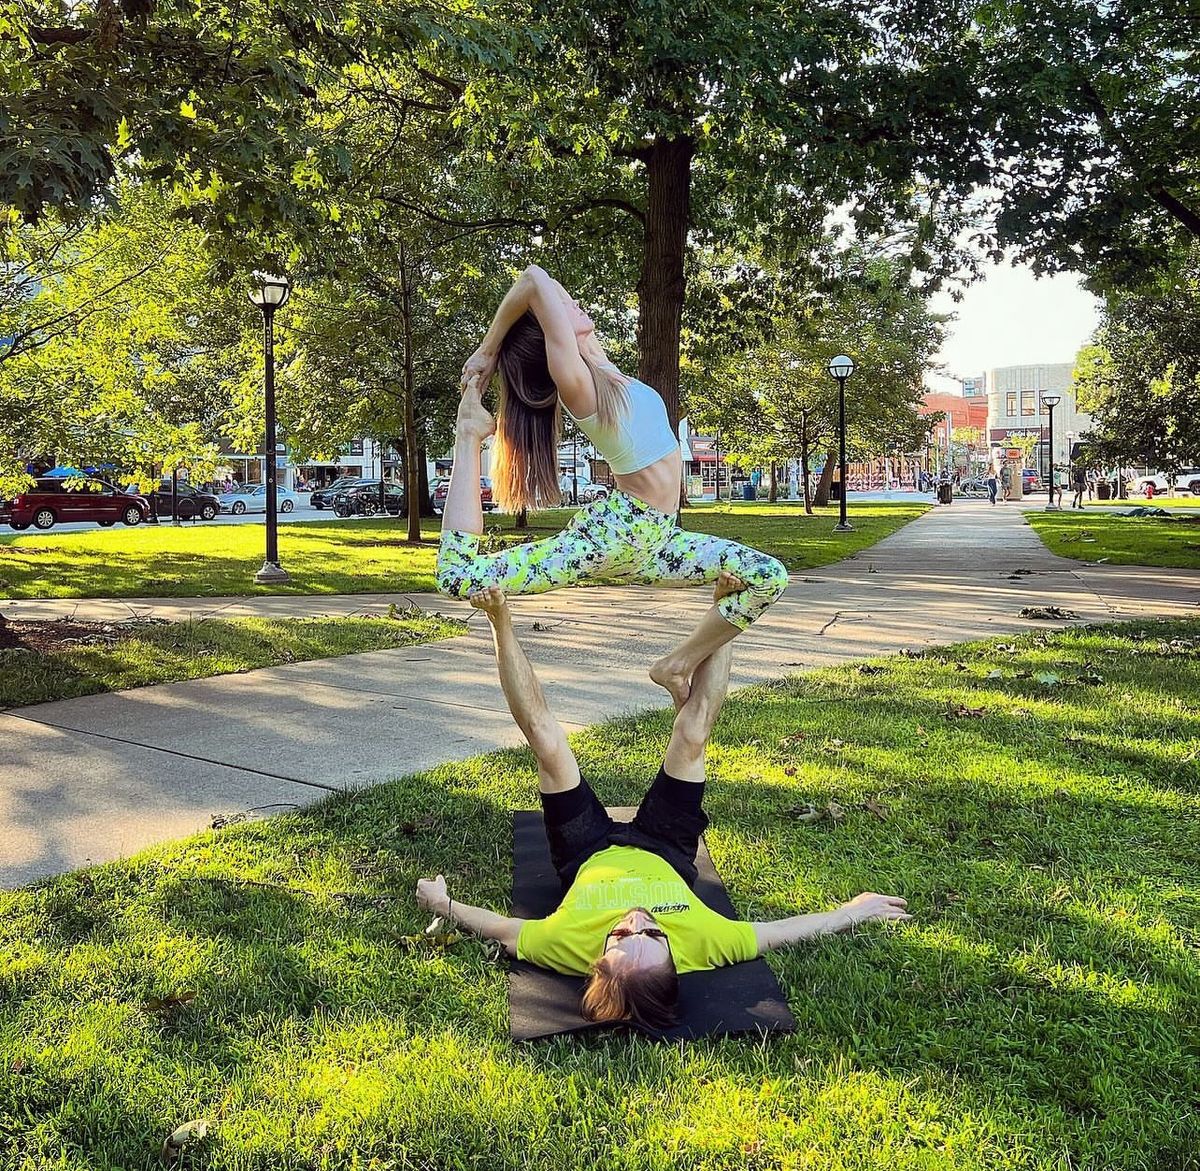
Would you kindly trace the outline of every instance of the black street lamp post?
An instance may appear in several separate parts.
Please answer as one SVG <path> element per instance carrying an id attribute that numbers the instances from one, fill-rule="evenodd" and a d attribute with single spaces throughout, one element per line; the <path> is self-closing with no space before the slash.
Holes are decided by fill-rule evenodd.
<path id="1" fill-rule="evenodd" d="M 838 355 L 831 360 L 828 366 L 829 374 L 837 380 L 839 388 L 839 461 L 840 467 L 839 522 L 835 527 L 834 532 L 843 532 L 854 531 L 854 527 L 847 519 L 847 489 L 848 485 L 847 468 L 845 400 L 845 382 L 855 371 L 855 365 L 852 359 L 845 355 Z"/>
<path id="2" fill-rule="evenodd" d="M 286 278 L 256 272 L 254 285 L 249 294 L 251 302 L 262 311 L 264 323 L 265 372 L 264 377 L 266 438 L 265 447 L 266 527 L 266 556 L 263 567 L 255 574 L 255 581 L 262 583 L 280 583 L 289 581 L 289 574 L 279 565 L 278 546 L 276 447 L 276 420 L 274 382 L 273 326 L 275 311 L 287 302 L 290 292 L 290 286 Z"/>
<path id="3" fill-rule="evenodd" d="M 1049 418 L 1049 435 L 1048 458 L 1049 479 L 1048 498 L 1046 510 L 1060 510 L 1055 500 L 1055 488 L 1054 433 L 1054 408 L 1061 402 L 1061 396 L 1056 394 L 1042 396 L 1041 400 L 1042 404 L 1047 410 Z"/>

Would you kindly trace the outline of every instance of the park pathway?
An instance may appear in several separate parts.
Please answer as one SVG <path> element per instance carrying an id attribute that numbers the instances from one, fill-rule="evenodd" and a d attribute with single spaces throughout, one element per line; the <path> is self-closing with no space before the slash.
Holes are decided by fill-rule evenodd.
<path id="1" fill-rule="evenodd" d="M 0 611 L 12 618 L 114 619 L 145 612 L 159 617 L 378 613 L 408 601 L 471 619 L 467 635 L 448 641 L 0 711 L 0 886 L 12 886 L 206 829 L 215 815 L 281 810 L 521 741 L 506 711 L 493 667 L 486 620 L 466 605 L 428 594 L 321 597 L 0 602 Z M 855 557 L 793 577 L 784 598 L 736 643 L 734 686 L 903 649 L 1062 624 L 1018 618 L 1023 605 L 1057 605 L 1090 622 L 1149 616 L 1200 616 L 1200 590 L 1191 571 L 1086 564 L 1057 557 L 1044 548 L 1016 508 L 960 501 L 933 511 Z M 545 683 L 550 702 L 566 725 L 576 728 L 638 708 L 662 706 L 666 697 L 644 674 L 649 663 L 683 634 L 708 604 L 707 593 L 605 586 L 513 600 L 518 630 Z"/>

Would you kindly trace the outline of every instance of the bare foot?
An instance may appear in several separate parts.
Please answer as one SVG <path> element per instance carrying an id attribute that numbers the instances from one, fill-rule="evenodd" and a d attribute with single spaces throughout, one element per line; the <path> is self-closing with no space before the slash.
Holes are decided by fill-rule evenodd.
<path id="1" fill-rule="evenodd" d="M 501 588 L 497 586 L 491 586 L 470 595 L 469 600 L 472 606 L 485 612 L 490 620 L 494 621 L 506 614 L 508 609 L 506 596 Z"/>
<path id="2" fill-rule="evenodd" d="M 746 583 L 730 571 L 722 571 L 716 580 L 714 588 L 714 603 L 729 595 L 746 589 Z"/>
<path id="3" fill-rule="evenodd" d="M 482 404 L 482 391 L 479 378 L 473 377 L 463 387 L 457 414 L 456 425 L 457 434 L 461 437 L 481 442 L 495 432 L 495 420 Z"/>
<path id="4" fill-rule="evenodd" d="M 665 656 L 651 666 L 649 674 L 653 682 L 666 689 L 671 695 L 676 711 L 680 710 L 687 701 L 691 690 L 690 678 L 675 666 L 670 656 Z"/>

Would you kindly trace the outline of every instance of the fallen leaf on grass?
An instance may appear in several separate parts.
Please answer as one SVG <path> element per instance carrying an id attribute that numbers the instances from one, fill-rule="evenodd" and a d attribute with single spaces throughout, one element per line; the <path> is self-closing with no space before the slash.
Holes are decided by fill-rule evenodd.
<path id="1" fill-rule="evenodd" d="M 195 1000 L 197 993 L 194 989 L 162 997 L 149 997 L 141 1006 L 143 1011 L 163 1015 L 169 1014 Z"/>
<path id="2" fill-rule="evenodd" d="M 866 675 L 874 675 L 884 673 L 887 667 L 869 664 L 861 664 L 858 668 L 859 673 Z"/>
<path id="3" fill-rule="evenodd" d="M 1104 683 L 1103 676 L 1094 671 L 1087 671 L 1079 676 L 1079 682 L 1091 685 L 1098 685 Z"/>
<path id="4" fill-rule="evenodd" d="M 1034 676 L 1035 681 L 1045 686 L 1052 687 L 1060 685 L 1063 682 L 1061 676 L 1050 672 L 1042 672 Z"/>
<path id="5" fill-rule="evenodd" d="M 10 1072 L 17 1076 L 21 1074 L 27 1069 L 27 1064 L 23 1058 L 15 1058 L 10 1065 Z"/>
<path id="6" fill-rule="evenodd" d="M 1015 644 L 1006 644 L 998 644 L 994 649 L 998 652 L 1009 654 L 1018 653 L 1020 648 Z"/>
<path id="7" fill-rule="evenodd" d="M 924 650 L 917 650 L 905 648 L 900 651 L 900 656 L 912 659 L 922 659 L 926 657 Z"/>
<path id="8" fill-rule="evenodd" d="M 798 732 L 787 735 L 779 740 L 779 748 L 785 748 L 797 745 L 807 740 L 807 733 L 803 732 Z"/>
<path id="9" fill-rule="evenodd" d="M 1005 677 L 1004 671 L 1000 669 L 993 669 L 988 671 L 985 678 L 990 679 L 997 679 Z"/>
<path id="10" fill-rule="evenodd" d="M 868 798 L 863 804 L 863 809 L 877 818 L 882 821 L 887 820 L 890 813 L 890 807 L 872 798 Z"/>
<path id="11" fill-rule="evenodd" d="M 952 701 L 948 701 L 947 711 L 943 714 L 946 719 L 982 718 L 986 713 L 986 707 L 973 708 L 961 703 L 956 704 Z"/>
<path id="12" fill-rule="evenodd" d="M 786 815 L 791 817 L 795 820 L 805 823 L 815 823 L 826 820 L 834 824 L 838 824 L 845 819 L 845 809 L 839 803 L 830 801 L 825 807 L 819 807 L 807 803 L 794 806 L 785 811 Z"/>
<path id="13" fill-rule="evenodd" d="M 180 1159 L 184 1148 L 189 1142 L 201 1140 L 207 1135 L 209 1120 L 203 1119 L 195 1119 L 184 1123 L 174 1129 L 164 1140 L 161 1155 L 163 1162 L 170 1168 Z"/>

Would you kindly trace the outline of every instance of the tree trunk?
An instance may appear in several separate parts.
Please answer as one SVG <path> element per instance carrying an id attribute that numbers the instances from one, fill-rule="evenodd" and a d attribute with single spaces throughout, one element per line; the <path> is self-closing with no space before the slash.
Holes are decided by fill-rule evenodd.
<path id="1" fill-rule="evenodd" d="M 695 147 L 690 137 L 656 139 L 645 155 L 648 187 L 642 270 L 638 284 L 639 310 L 637 334 L 639 351 L 639 379 L 656 389 L 664 400 L 672 427 L 677 429 L 679 420 L 679 358 L 681 321 L 685 290 L 685 258 L 690 202 L 690 166 Z"/>
<path id="2" fill-rule="evenodd" d="M 769 502 L 773 504 L 777 502 L 778 496 L 777 465 L 775 461 L 771 461 L 769 467 L 769 494 L 768 498 Z"/>
<path id="3" fill-rule="evenodd" d="M 818 483 L 813 502 L 815 506 L 823 506 L 829 504 L 830 489 L 837 460 L 837 453 L 831 449 L 827 454 L 825 463 Z"/>
<path id="4" fill-rule="evenodd" d="M 419 498 L 419 510 L 422 517 L 434 517 L 434 513 L 429 482 L 427 454 L 423 444 L 418 447 L 416 460 L 418 472 Z"/>
<path id="5" fill-rule="evenodd" d="M 801 417 L 801 451 L 800 455 L 802 492 L 806 515 L 813 515 L 813 505 L 810 480 L 809 460 L 810 456 L 808 422 L 808 409 L 803 409 Z"/>
<path id="6" fill-rule="evenodd" d="M 402 298 L 402 314 L 404 357 L 404 374 L 405 492 L 407 508 L 407 542 L 418 543 L 421 539 L 421 497 L 420 478 L 417 465 L 420 447 L 416 423 L 414 361 L 412 341 L 411 292 L 406 262 L 406 246 L 400 244 L 400 274 Z"/>

